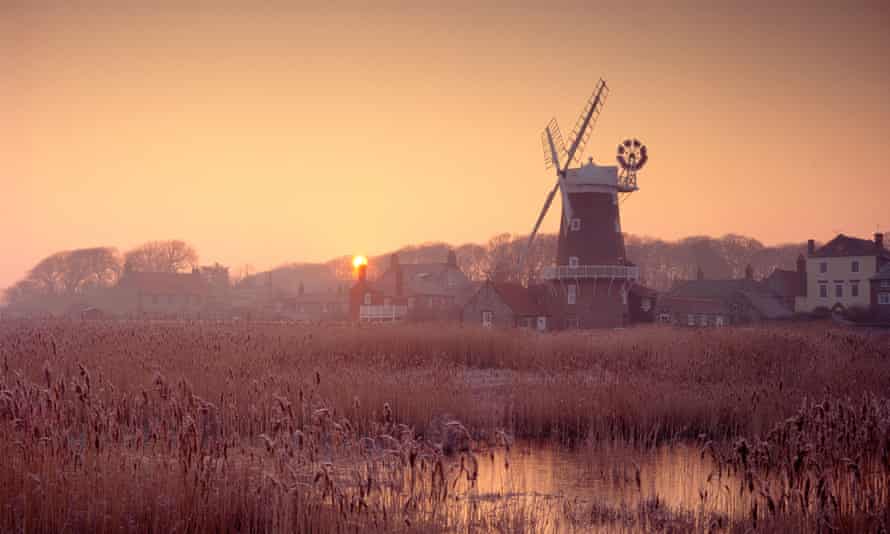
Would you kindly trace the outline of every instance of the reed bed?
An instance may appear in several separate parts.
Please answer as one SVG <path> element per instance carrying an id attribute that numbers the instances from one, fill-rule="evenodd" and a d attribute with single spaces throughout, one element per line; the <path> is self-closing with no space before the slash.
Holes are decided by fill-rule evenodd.
<path id="1" fill-rule="evenodd" d="M 519 532 L 681 530 L 792 529 L 851 529 L 887 525 L 887 425 L 886 394 L 890 378 L 890 337 L 855 333 L 812 325 L 702 331 L 652 327 L 623 331 L 545 335 L 522 331 L 492 331 L 448 325 L 405 325 L 371 328 L 268 323 L 43 321 L 0 323 L 0 530 L 7 532 L 96 532 L 485 531 Z M 479 494 L 475 484 L 480 459 L 496 449 L 508 450 L 514 439 L 554 442 L 572 447 L 619 444 L 645 450 L 676 443 L 696 443 L 724 469 L 764 483 L 748 485 L 757 509 L 743 520 L 668 508 L 656 500 L 621 509 L 542 498 L 512 499 Z M 794 464 L 801 450 L 807 450 L 804 464 Z"/>

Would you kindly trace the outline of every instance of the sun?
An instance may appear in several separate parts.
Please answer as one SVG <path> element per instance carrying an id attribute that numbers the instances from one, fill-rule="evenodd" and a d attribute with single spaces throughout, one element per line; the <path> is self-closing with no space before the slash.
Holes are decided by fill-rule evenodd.
<path id="1" fill-rule="evenodd" d="M 366 257 L 361 255 L 358 255 L 353 258 L 352 263 L 354 268 L 358 268 L 364 265 L 367 265 L 368 262 Z"/>

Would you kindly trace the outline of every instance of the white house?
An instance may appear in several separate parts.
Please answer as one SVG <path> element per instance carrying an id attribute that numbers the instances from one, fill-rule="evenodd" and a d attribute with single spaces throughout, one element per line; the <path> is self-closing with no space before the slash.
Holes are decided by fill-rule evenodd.
<path id="1" fill-rule="evenodd" d="M 855 308 L 868 309 L 871 305 L 871 295 L 870 280 L 881 268 L 884 264 L 890 262 L 890 252 L 885 249 L 883 243 L 883 234 L 876 233 L 873 240 L 859 239 L 841 234 L 817 249 L 812 239 L 808 243 L 808 252 L 806 260 L 806 281 L 804 295 L 796 298 L 795 311 L 809 313 L 819 309 L 827 309 L 831 310 Z"/>

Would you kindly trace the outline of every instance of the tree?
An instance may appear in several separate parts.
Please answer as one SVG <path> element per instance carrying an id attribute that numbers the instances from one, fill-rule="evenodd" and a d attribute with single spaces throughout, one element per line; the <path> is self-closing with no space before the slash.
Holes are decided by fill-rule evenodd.
<path id="1" fill-rule="evenodd" d="M 5 292 L 7 301 L 11 304 L 33 303 L 53 297 L 71 297 L 85 294 L 98 289 L 110 287 L 117 283 L 121 270 L 121 262 L 117 249 L 105 247 L 96 247 L 54 253 L 38 262 L 28 273 L 24 279 L 19 281 Z"/>
<path id="2" fill-rule="evenodd" d="M 166 241 L 150 241 L 126 253 L 124 260 L 125 270 L 147 272 L 181 272 L 193 267 L 198 263 L 198 254 L 192 246 L 181 240 L 168 240 Z"/>

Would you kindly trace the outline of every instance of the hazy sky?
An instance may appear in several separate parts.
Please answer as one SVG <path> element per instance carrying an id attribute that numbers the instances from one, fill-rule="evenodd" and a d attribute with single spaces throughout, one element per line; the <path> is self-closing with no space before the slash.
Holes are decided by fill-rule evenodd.
<path id="1" fill-rule="evenodd" d="M 830 238 L 837 231 L 869 237 L 879 226 L 890 232 L 890 176 L 886 154 L 890 124 L 890 10 L 885 2 L 780 5 L 785 2 L 676 4 L 535 2 L 510 8 L 451 2 L 350 4 L 325 2 L 298 7 L 291 2 L 258 3 L 262 8 L 214 1 L 183 8 L 170 0 L 139 8 L 80 3 L 74 8 L 33 1 L 20 5 L 0 0 L 0 287 L 10 284 L 42 257 L 60 249 L 109 244 L 124 249 L 150 239 L 183 238 L 196 245 L 204 261 L 264 268 L 291 260 L 321 260 L 354 252 L 379 253 L 405 244 L 435 240 L 454 242 L 483 241 L 497 232 L 528 233 L 554 177 L 543 166 L 539 132 L 556 115 L 566 136 L 600 75 L 613 89 L 587 150 L 598 162 L 613 163 L 616 143 L 635 135 L 648 145 L 650 161 L 640 179 L 641 190 L 622 204 L 622 227 L 628 232 L 670 239 L 696 234 L 744 233 L 768 243 Z M 543 229 L 558 228 L 557 203 Z"/>

